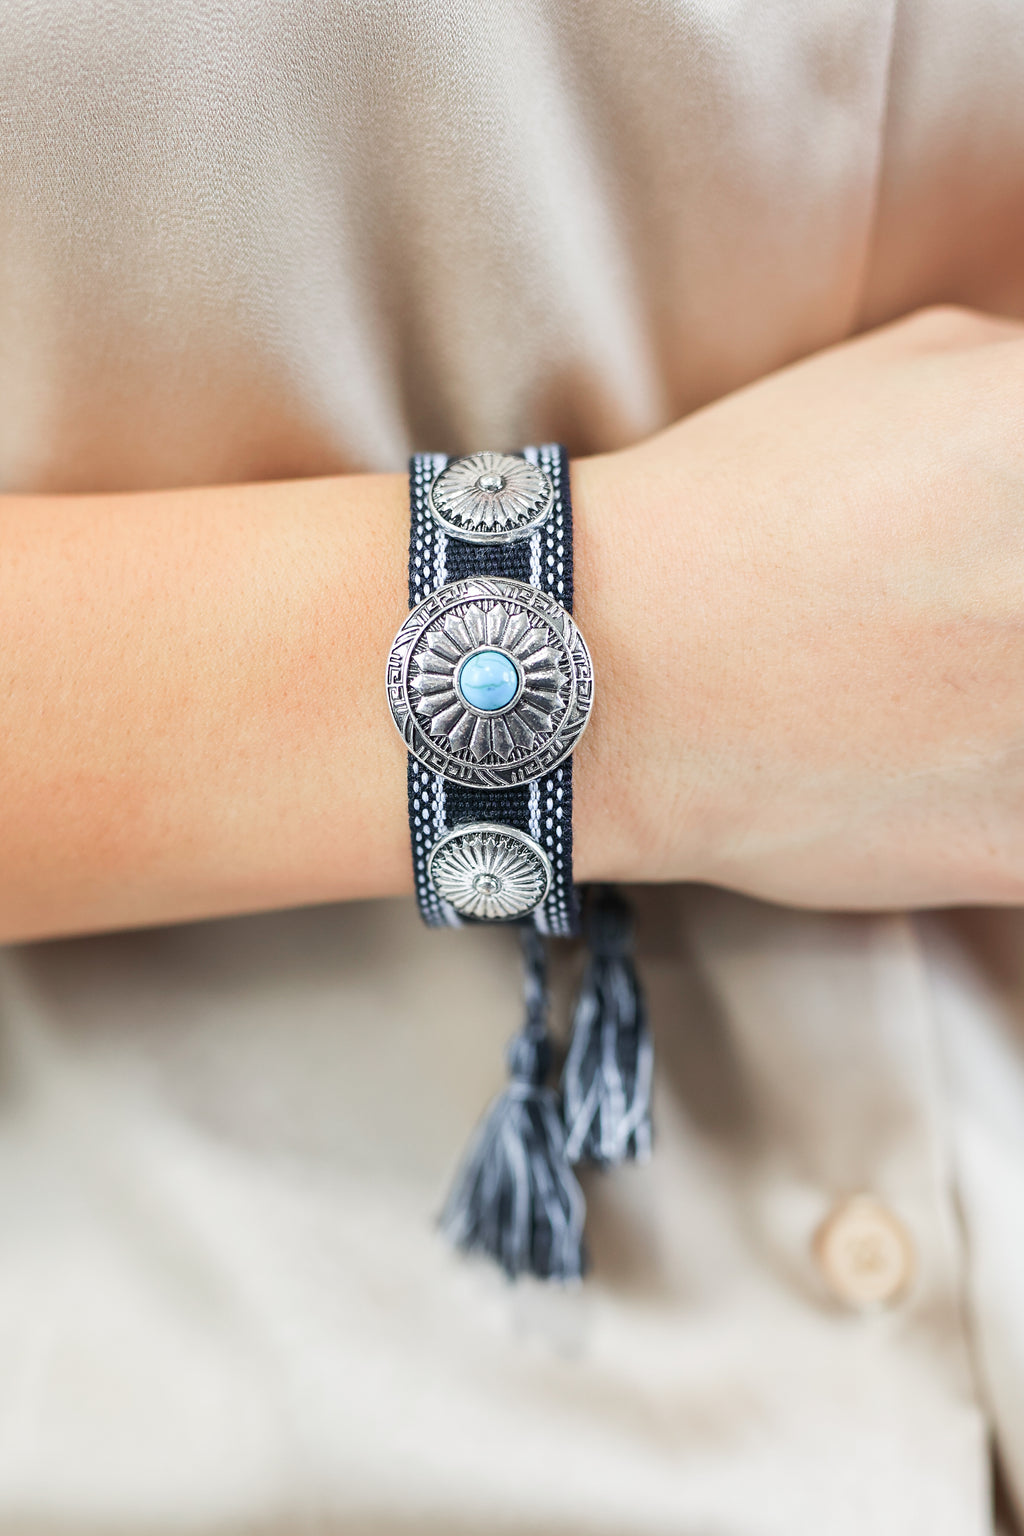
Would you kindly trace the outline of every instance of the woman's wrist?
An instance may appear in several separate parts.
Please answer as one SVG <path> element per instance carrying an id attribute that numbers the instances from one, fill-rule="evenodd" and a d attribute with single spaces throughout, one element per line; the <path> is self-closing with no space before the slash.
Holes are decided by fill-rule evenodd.
<path id="1" fill-rule="evenodd" d="M 697 551 L 686 554 L 686 505 L 698 490 L 673 481 L 671 498 L 642 447 L 580 459 L 571 464 L 577 551 L 576 612 L 595 659 L 595 702 L 591 724 L 576 753 L 576 869 L 580 881 L 644 881 L 686 878 L 699 874 L 701 837 L 710 813 L 710 784 L 700 781 L 697 753 L 687 758 L 686 743 L 695 742 L 708 691 L 706 599 L 697 593 Z"/>

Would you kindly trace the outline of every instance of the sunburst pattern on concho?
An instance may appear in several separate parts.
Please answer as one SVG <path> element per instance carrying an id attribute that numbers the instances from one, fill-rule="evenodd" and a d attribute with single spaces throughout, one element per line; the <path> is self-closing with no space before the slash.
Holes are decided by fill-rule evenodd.
<path id="1" fill-rule="evenodd" d="M 553 488 L 549 476 L 539 467 L 520 457 L 484 451 L 452 460 L 431 484 L 429 499 L 432 516 L 448 533 L 472 543 L 507 542 L 526 536 L 547 517 L 553 502 Z"/>
<path id="2" fill-rule="evenodd" d="M 531 837 L 504 826 L 481 823 L 455 829 L 435 845 L 430 857 L 429 876 L 440 897 L 463 916 L 492 921 L 516 919 L 535 909 L 545 899 L 551 883 L 551 866 L 545 853 Z"/>
<path id="3" fill-rule="evenodd" d="M 409 751 L 430 769 L 451 780 L 473 786 L 496 789 L 528 782 L 551 770 L 573 750 L 587 722 L 593 698 L 593 673 L 588 650 L 571 617 L 551 595 L 509 578 L 472 577 L 442 587 L 412 611 L 396 637 L 388 662 L 387 689 L 392 715 Z M 483 653 L 512 665 L 518 677 L 518 689 L 495 708 L 474 706 L 460 682 L 467 660 Z"/>

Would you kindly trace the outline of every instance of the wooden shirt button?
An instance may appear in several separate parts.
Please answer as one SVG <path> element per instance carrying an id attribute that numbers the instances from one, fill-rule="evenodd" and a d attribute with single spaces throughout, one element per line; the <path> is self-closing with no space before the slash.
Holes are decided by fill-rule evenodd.
<path id="1" fill-rule="evenodd" d="M 839 1203 L 818 1229 L 814 1241 L 815 1255 L 826 1283 L 837 1298 L 852 1309 L 867 1309 L 892 1303 L 905 1292 L 913 1276 L 915 1259 L 912 1242 L 902 1222 L 880 1201 L 869 1194 L 858 1194 Z"/>

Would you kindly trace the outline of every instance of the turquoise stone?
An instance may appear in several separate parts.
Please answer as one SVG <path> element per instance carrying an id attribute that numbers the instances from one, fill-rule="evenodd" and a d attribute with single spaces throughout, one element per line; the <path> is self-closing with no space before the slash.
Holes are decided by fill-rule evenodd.
<path id="1" fill-rule="evenodd" d="M 486 712 L 500 711 L 510 704 L 518 692 L 519 678 L 516 667 L 507 655 L 497 650 L 482 650 L 466 658 L 459 669 L 457 679 L 457 688 L 463 699 L 474 709 Z"/>

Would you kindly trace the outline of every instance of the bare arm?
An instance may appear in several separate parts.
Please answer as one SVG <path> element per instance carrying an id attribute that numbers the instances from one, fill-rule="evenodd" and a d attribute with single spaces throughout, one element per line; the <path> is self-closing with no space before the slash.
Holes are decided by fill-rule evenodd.
<path id="1" fill-rule="evenodd" d="M 635 448 L 573 464 L 579 619 L 596 660 L 595 716 L 576 756 L 577 875 L 582 879 L 704 879 L 796 904 L 857 907 L 1024 900 L 1024 339 L 1011 323 L 943 310 L 844 345 L 728 398 Z M 0 939 L 141 924 L 410 890 L 404 753 L 383 701 L 383 658 L 405 612 L 407 513 L 403 476 L 372 476 L 136 495 L 0 499 Z"/>
<path id="2" fill-rule="evenodd" d="M 382 704 L 381 657 L 402 615 L 406 522 L 402 476 L 373 476 L 104 497 L 6 498 L 0 503 L 0 681 L 4 726 L 0 750 L 0 934 L 5 938 L 149 923 L 313 901 L 399 892 L 410 883 L 403 804 L 404 754 Z"/>

